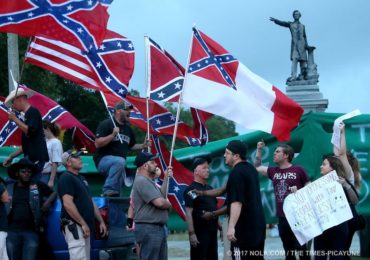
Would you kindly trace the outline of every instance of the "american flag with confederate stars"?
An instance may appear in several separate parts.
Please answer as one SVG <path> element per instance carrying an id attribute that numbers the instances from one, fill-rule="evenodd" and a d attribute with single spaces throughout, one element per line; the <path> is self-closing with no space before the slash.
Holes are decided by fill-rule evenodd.
<path id="1" fill-rule="evenodd" d="M 88 50 L 92 48 L 98 48 L 105 37 L 107 24 L 109 16 L 107 9 L 113 0 L 85 0 L 83 1 L 71 0 L 0 0 L 0 32 L 10 32 L 25 36 L 41 36 L 65 42 L 83 50 Z"/>
<path id="2" fill-rule="evenodd" d="M 133 73 L 134 67 L 134 48 L 132 42 L 128 39 L 112 31 L 108 30 L 105 38 L 102 44 L 98 49 L 93 48 L 88 52 L 81 51 L 77 48 L 68 44 L 45 38 L 36 37 L 31 43 L 27 51 L 25 61 L 32 64 L 53 72 L 84 87 L 91 88 L 95 90 L 104 91 L 108 90 L 118 97 L 122 98 L 126 97 L 128 85 Z"/>

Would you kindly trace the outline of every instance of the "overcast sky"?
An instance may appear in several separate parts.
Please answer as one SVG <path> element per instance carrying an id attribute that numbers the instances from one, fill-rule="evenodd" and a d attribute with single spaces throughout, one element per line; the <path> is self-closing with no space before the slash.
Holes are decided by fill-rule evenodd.
<path id="1" fill-rule="evenodd" d="M 269 20 L 269 16 L 285 21 L 293 21 L 292 13 L 296 8 L 302 13 L 301 23 L 305 25 L 308 44 L 316 47 L 315 54 L 315 61 L 318 67 L 320 90 L 329 101 L 329 106 L 326 112 L 349 112 L 356 108 L 360 109 L 362 113 L 370 113 L 369 97 L 370 67 L 370 0 L 364 0 L 277 0 L 231 0 L 227 1 L 215 0 L 138 0 L 132 1 L 114 0 L 109 9 L 110 17 L 108 28 L 132 40 L 136 51 L 136 61 L 134 74 L 129 88 L 138 89 L 143 97 L 145 90 L 145 78 L 144 35 L 146 34 L 168 51 L 185 67 L 190 44 L 192 24 L 196 24 L 197 28 L 225 47 L 230 53 L 255 73 L 266 79 L 285 93 L 285 82 L 290 74 L 290 46 L 291 36 L 288 28 L 278 26 Z"/>

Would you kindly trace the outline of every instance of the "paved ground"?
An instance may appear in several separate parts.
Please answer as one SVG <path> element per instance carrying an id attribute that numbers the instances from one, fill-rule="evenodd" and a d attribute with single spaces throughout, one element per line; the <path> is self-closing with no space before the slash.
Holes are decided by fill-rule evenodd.
<path id="1" fill-rule="evenodd" d="M 189 243 L 187 239 L 187 234 L 180 235 L 178 234 L 176 235 L 170 235 L 168 243 L 169 255 L 169 260 L 186 260 L 190 259 L 189 255 L 190 249 Z M 275 260 L 280 259 L 284 259 L 283 254 L 281 241 L 279 237 L 271 237 L 268 233 L 265 243 L 265 250 L 269 255 L 264 257 L 267 259 L 273 259 Z M 356 255 L 360 255 L 360 247 L 359 238 L 357 234 L 355 234 L 351 248 L 351 252 Z M 223 245 L 220 241 L 218 250 L 219 256 L 219 260 L 223 260 Z"/>

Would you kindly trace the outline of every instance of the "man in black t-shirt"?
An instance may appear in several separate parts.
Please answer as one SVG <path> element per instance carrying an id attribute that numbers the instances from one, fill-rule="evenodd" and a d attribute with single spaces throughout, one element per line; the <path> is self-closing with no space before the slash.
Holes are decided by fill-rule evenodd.
<path id="1" fill-rule="evenodd" d="M 113 120 L 109 119 L 104 120 L 100 123 L 97 129 L 95 143 L 97 149 L 94 155 L 94 160 L 96 167 L 100 173 L 104 175 L 106 178 L 103 188 L 103 196 L 119 196 L 125 175 L 126 158 L 128 150 L 138 151 L 148 147 L 149 143 L 149 140 L 142 144 L 136 144 L 135 136 L 129 124 L 129 120 L 130 110 L 134 107 L 123 101 L 116 103 Z"/>
<path id="2" fill-rule="evenodd" d="M 31 161 L 36 164 L 37 168 L 37 176 L 34 176 L 37 180 L 42 176 L 38 176 L 41 172 L 45 163 L 49 161 L 48 153 L 42 123 L 42 118 L 40 112 L 36 108 L 32 107 L 28 101 L 28 97 L 33 93 L 20 87 L 16 90 L 13 90 L 8 96 L 5 101 L 5 103 L 8 107 L 12 107 L 15 111 L 24 112 L 24 122 L 18 118 L 14 112 L 9 112 L 9 120 L 13 121 L 22 131 L 22 146 L 14 152 L 10 154 L 8 158 L 4 160 L 4 166 L 9 166 L 13 159 L 23 152 L 25 158 L 27 158 Z"/>
<path id="3" fill-rule="evenodd" d="M 206 157 L 198 157 L 193 160 L 194 178 L 194 182 L 192 182 L 184 192 L 185 207 L 186 213 L 186 222 L 188 227 L 190 246 L 191 244 L 191 260 L 197 259 L 201 260 L 208 259 L 218 259 L 217 231 L 218 227 L 218 220 L 214 213 L 217 208 L 217 201 L 216 197 L 200 196 L 193 198 L 189 192 L 195 189 L 199 191 L 209 190 L 214 189 L 206 183 L 209 176 L 209 172 L 208 168 L 212 158 Z M 202 217 L 205 212 L 210 212 L 214 216 L 209 220 L 202 218 Z"/>
<path id="4" fill-rule="evenodd" d="M 227 210 L 229 217 L 229 221 L 227 233 L 227 237 L 231 242 L 232 255 L 233 259 L 263 259 L 266 224 L 262 206 L 258 173 L 253 165 L 245 161 L 246 159 L 247 148 L 245 144 L 238 140 L 232 140 L 227 145 L 224 156 L 226 164 L 232 168 L 226 187 L 227 195 Z"/>
<path id="5" fill-rule="evenodd" d="M 39 181 L 35 182 L 31 181 L 32 175 L 36 174 L 37 168 L 32 162 L 23 157 L 19 162 L 12 164 L 8 170 L 8 176 L 18 181 L 8 184 L 7 188 L 9 195 L 12 199 L 7 204 L 8 223 L 7 248 L 7 252 L 10 259 L 24 259 L 36 259 L 40 241 L 39 232 L 43 230 L 42 221 L 43 214 L 47 212 L 56 197 L 56 193 L 45 184 Z"/>
<path id="6" fill-rule="evenodd" d="M 80 156 L 80 152 L 73 150 L 69 150 L 62 155 L 62 161 L 67 171 L 61 174 L 58 181 L 58 194 L 61 200 L 62 204 L 61 216 L 62 230 L 69 249 L 70 259 L 90 259 L 90 238 L 91 234 L 94 234 L 94 219 L 96 218 L 99 223 L 99 232 L 103 237 L 107 235 L 107 228 L 100 214 L 98 209 L 91 196 L 87 181 L 83 176 L 79 175 L 79 173 L 83 165 Z"/>

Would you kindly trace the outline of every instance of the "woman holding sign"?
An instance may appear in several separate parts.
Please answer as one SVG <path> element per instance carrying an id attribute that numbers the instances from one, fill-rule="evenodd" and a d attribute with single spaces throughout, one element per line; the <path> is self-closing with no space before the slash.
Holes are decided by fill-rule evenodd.
<path id="1" fill-rule="evenodd" d="M 335 226 L 330 228 L 326 230 L 319 236 L 315 237 L 314 242 L 314 249 L 315 259 L 326 259 L 329 255 L 329 259 L 345 259 L 347 254 L 346 247 L 346 243 L 348 235 L 348 223 L 347 221 Z M 338 182 L 339 181 L 342 185 L 344 192 L 349 203 L 355 205 L 358 201 L 357 195 L 349 183 L 346 179 L 347 174 L 343 165 L 341 161 L 338 157 L 334 156 L 325 156 L 322 163 L 320 169 L 323 176 L 335 170 L 339 178 Z"/>
<path id="2" fill-rule="evenodd" d="M 346 178 L 351 185 L 352 190 L 353 188 L 358 194 L 360 191 L 361 179 L 361 175 L 359 163 L 357 159 L 353 156 L 351 152 L 347 151 L 346 137 L 345 132 L 345 126 L 344 122 L 339 124 L 340 134 L 340 147 L 333 146 L 335 155 L 338 156 L 341 161 L 342 162 L 347 174 Z M 348 221 L 348 225 L 349 233 L 348 233 L 346 249 L 349 251 L 352 241 L 354 235 L 356 231 L 361 229 L 361 222 L 358 214 L 353 204 L 351 208 L 353 214 L 353 218 Z"/>

